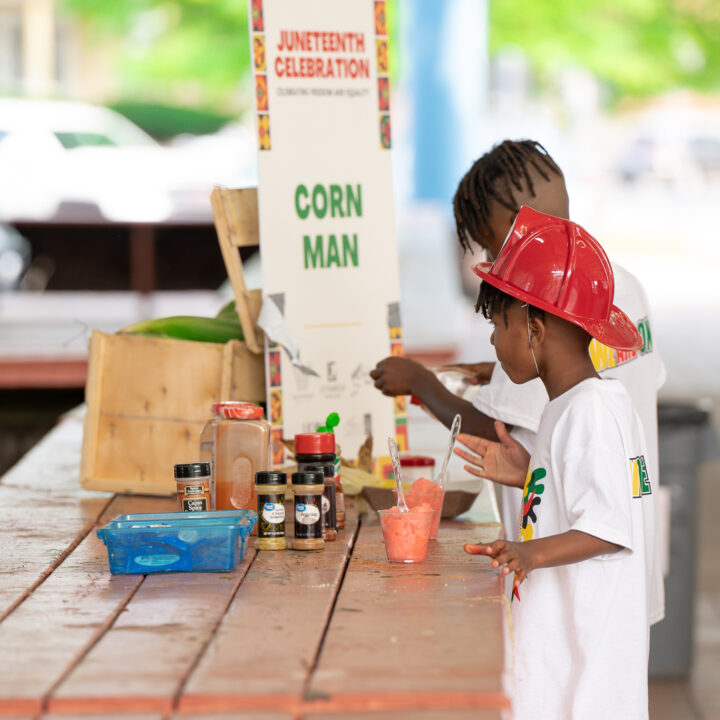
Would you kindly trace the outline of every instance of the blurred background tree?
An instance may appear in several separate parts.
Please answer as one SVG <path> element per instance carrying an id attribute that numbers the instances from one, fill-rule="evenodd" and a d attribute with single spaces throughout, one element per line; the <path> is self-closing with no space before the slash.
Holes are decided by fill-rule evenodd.
<path id="1" fill-rule="evenodd" d="M 563 66 L 574 65 L 590 71 L 609 88 L 609 97 L 627 96 L 644 97 L 680 86 L 705 91 L 720 89 L 720 1 L 711 0 L 545 0 L 536 3 L 525 0 L 490 0 L 490 54 L 510 45 L 523 49 L 542 84 Z M 63 0 L 65 11 L 88 24 L 99 43 L 110 37 L 121 43 L 116 66 L 127 98 L 163 98 L 194 107 L 204 106 L 237 112 L 248 107 L 252 97 L 246 79 L 250 69 L 247 23 L 248 0 L 129 0 L 120 3 L 103 0 Z M 395 33 L 403 3 L 392 0 L 387 4 L 391 35 Z M 400 58 L 395 54 L 394 73 L 400 67 Z"/>
<path id="2" fill-rule="evenodd" d="M 580 66 L 592 73 L 609 87 L 611 97 L 628 96 L 645 97 L 682 86 L 702 91 L 718 90 L 720 86 L 720 2 L 715 0 L 556 0 L 529 3 L 525 0 L 490 0 L 490 53 L 508 45 L 521 48 L 542 80 L 547 80 L 561 67 L 569 65 Z"/>

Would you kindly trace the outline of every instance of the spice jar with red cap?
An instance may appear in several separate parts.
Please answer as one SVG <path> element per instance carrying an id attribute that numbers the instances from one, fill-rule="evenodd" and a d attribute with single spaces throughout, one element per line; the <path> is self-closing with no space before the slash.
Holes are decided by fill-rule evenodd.
<path id="1" fill-rule="evenodd" d="M 333 433 L 323 432 L 295 434 L 295 456 L 298 467 L 298 472 L 309 472 L 317 470 L 322 470 L 324 474 L 324 490 L 322 500 L 323 537 L 327 542 L 337 539 L 338 519 L 337 486 L 335 480 L 335 438 Z"/>
<path id="2" fill-rule="evenodd" d="M 249 509 L 255 511 L 257 502 L 255 487 L 255 476 L 257 472 L 269 470 L 271 466 L 271 425 L 264 419 L 262 407 L 246 402 L 227 401 L 212 404 L 213 418 L 207 422 L 201 434 L 200 443 L 201 460 L 210 455 L 213 481 L 214 509 L 219 510 Z"/>

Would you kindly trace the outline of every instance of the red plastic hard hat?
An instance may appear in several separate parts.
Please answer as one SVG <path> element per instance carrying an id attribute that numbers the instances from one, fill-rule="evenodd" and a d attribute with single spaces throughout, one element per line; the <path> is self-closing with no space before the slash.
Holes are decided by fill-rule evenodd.
<path id="1" fill-rule="evenodd" d="M 639 350 L 644 342 L 633 323 L 620 309 L 613 305 L 614 277 L 608 257 L 596 239 L 576 223 L 539 212 L 523 205 L 520 210 L 501 250 L 494 263 L 479 263 L 473 267 L 474 272 L 485 281 L 507 294 L 582 327 L 593 337 L 605 345 L 622 350 Z"/>

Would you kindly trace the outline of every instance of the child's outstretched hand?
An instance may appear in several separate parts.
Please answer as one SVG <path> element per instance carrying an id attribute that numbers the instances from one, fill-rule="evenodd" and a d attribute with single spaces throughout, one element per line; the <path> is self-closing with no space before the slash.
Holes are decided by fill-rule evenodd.
<path id="1" fill-rule="evenodd" d="M 501 484 L 520 488 L 524 487 L 530 456 L 523 446 L 510 436 L 504 424 L 499 421 L 495 421 L 495 429 L 500 440 L 497 442 L 466 434 L 459 434 L 457 440 L 472 452 L 456 447 L 454 453 L 468 462 L 464 467 L 470 474 L 488 479 Z"/>
<path id="2" fill-rule="evenodd" d="M 533 568 L 533 553 L 529 543 L 514 542 L 503 540 L 498 540 L 488 544 L 466 544 L 463 549 L 470 554 L 486 555 L 493 558 L 491 565 L 495 568 L 502 568 L 501 572 L 505 575 L 515 572 L 514 588 L 517 588 L 524 580 Z"/>

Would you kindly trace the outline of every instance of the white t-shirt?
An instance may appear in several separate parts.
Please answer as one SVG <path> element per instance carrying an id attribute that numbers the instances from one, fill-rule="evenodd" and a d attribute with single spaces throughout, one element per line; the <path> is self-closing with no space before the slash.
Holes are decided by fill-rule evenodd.
<path id="1" fill-rule="evenodd" d="M 654 527 L 654 482 L 647 474 L 647 451 L 640 422 L 626 390 L 618 381 L 593 378 L 583 381 L 546 405 L 537 434 L 524 491 L 520 536 L 523 542 L 577 530 L 621 546 L 626 549 L 573 564 L 533 570 L 519 589 L 520 599 L 511 602 L 515 642 L 515 670 L 514 717 L 538 720 L 646 720 L 648 716 L 647 673 L 649 642 L 649 584 L 651 580 Z"/>
<path id="2" fill-rule="evenodd" d="M 666 376 L 664 364 L 653 343 L 650 308 L 645 292 L 637 278 L 619 265 L 612 263 L 615 282 L 614 303 L 626 313 L 639 329 L 645 342 L 641 351 L 618 351 L 593 341 L 590 348 L 594 364 L 601 377 L 619 379 L 625 386 L 640 417 L 645 434 L 648 451 L 646 456 L 651 478 L 657 483 L 659 476 L 657 420 L 657 391 L 664 384 Z M 510 434 L 531 453 L 533 434 L 537 431 L 541 415 L 549 397 L 539 378 L 521 385 L 513 383 L 497 362 L 489 384 L 478 387 L 472 401 L 473 406 L 485 414 L 513 426 Z M 521 504 L 522 493 L 518 489 L 502 486 L 503 520 L 509 539 L 513 540 Z M 660 539 L 654 543 L 656 565 L 652 586 L 654 600 L 651 621 L 655 623 L 664 617 L 664 588 L 662 575 Z"/>

